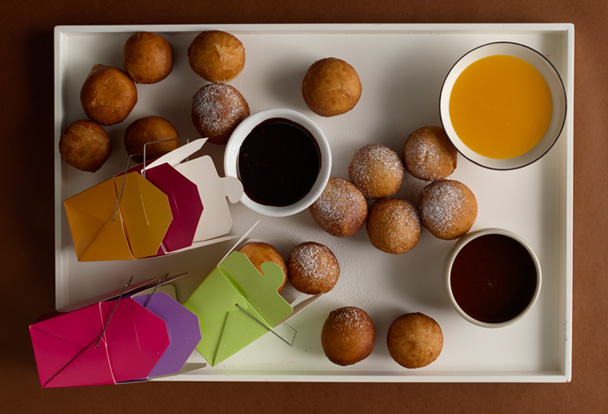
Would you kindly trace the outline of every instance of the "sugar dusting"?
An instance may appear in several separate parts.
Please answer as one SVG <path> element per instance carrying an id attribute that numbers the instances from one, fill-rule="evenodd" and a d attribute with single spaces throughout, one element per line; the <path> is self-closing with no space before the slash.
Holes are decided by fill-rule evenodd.
<path id="1" fill-rule="evenodd" d="M 370 214 L 370 219 L 369 226 L 380 226 L 382 241 L 378 241 L 383 245 L 386 244 L 385 248 L 389 246 L 399 252 L 406 252 L 412 249 L 418 242 L 422 227 L 420 218 L 418 213 L 412 204 L 405 200 L 397 199 L 384 199 L 378 201 L 372 208 L 372 214 Z"/>
<path id="2" fill-rule="evenodd" d="M 328 183 L 323 193 L 312 206 L 313 216 L 321 228 L 326 229 L 334 229 L 345 230 L 352 226 L 353 218 L 360 217 L 360 225 L 362 225 L 367 215 L 367 203 L 362 193 L 351 183 L 343 179 L 337 178 L 332 178 Z"/>
<path id="3" fill-rule="evenodd" d="M 242 96 L 236 89 L 229 85 L 220 83 L 212 83 L 204 86 L 193 97 L 192 115 L 199 132 L 214 136 L 223 134 L 247 116 L 249 113 L 248 107 Z"/>
<path id="4" fill-rule="evenodd" d="M 469 193 L 468 188 L 458 181 L 451 180 L 437 181 L 424 190 L 422 198 L 421 211 L 422 219 L 426 226 L 442 233 L 451 233 L 457 229 L 458 222 L 462 217 L 468 213 L 470 207 L 467 201 Z"/>
<path id="5" fill-rule="evenodd" d="M 404 175 L 404 167 L 398 154 L 391 149 L 383 145 L 377 144 L 369 144 L 357 151 L 354 156 L 349 166 L 349 174 L 352 181 L 364 194 L 367 198 L 375 198 L 374 193 L 381 191 L 388 187 L 396 192 L 400 185 Z M 387 196 L 393 194 L 384 194 L 381 196 Z"/>
<path id="6" fill-rule="evenodd" d="M 369 326 L 372 325 L 371 320 L 365 311 L 356 307 L 350 306 L 334 310 L 330 313 L 330 317 L 332 320 L 332 326 L 335 331 L 346 334 L 358 333 Z"/>
<path id="7" fill-rule="evenodd" d="M 310 284 L 317 286 L 323 284 L 328 280 L 332 281 L 338 278 L 340 273 L 339 265 L 335 257 L 329 248 L 318 243 L 308 242 L 297 246 L 292 252 L 289 259 L 290 265 L 300 270 L 300 276 L 306 280 Z"/>
<path id="8" fill-rule="evenodd" d="M 387 232 L 389 238 L 398 239 L 402 240 L 403 243 L 413 248 L 417 243 L 421 232 L 421 222 L 417 211 L 408 201 L 403 200 L 397 206 L 397 208 L 391 209 L 389 211 L 389 216 L 388 220 L 394 224 L 388 228 Z"/>
<path id="9" fill-rule="evenodd" d="M 404 148 L 404 158 L 408 171 L 418 178 L 429 180 L 434 179 L 445 178 L 451 174 L 456 167 L 456 153 L 445 133 L 440 127 L 426 127 L 415 131 L 409 136 Z"/>

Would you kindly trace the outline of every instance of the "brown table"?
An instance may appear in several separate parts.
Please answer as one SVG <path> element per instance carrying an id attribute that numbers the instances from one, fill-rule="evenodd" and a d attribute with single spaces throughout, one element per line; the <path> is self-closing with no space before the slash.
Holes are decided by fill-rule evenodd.
<path id="1" fill-rule="evenodd" d="M 192 412 L 196 409 L 206 412 L 344 412 L 605 412 L 608 408 L 606 389 L 608 302 L 603 295 L 608 289 L 608 283 L 602 261 L 605 256 L 607 219 L 603 209 L 608 201 L 608 186 L 604 171 L 608 149 L 606 113 L 608 106 L 608 83 L 606 79 L 608 56 L 604 27 L 608 22 L 608 5 L 603 1 L 504 1 L 497 5 L 484 1 L 453 2 L 433 1 L 271 1 L 174 1 L 169 3 L 115 0 L 80 2 L 71 0 L 55 3 L 38 0 L 26 1 L 4 0 L 0 6 L 0 20 L 5 33 L 2 37 L 2 141 L 5 148 L 1 170 L 5 189 L 2 199 L 1 233 L 2 273 L 5 284 L 1 294 L 0 375 L 0 410 L 11 413 L 60 412 Z M 575 92 L 574 265 L 573 378 L 570 384 L 330 384 L 301 383 L 160 383 L 44 390 L 40 387 L 27 326 L 41 315 L 54 308 L 53 163 L 53 29 L 54 25 L 87 24 L 312 23 L 329 23 L 529 23 L 570 22 L 575 24 Z"/>

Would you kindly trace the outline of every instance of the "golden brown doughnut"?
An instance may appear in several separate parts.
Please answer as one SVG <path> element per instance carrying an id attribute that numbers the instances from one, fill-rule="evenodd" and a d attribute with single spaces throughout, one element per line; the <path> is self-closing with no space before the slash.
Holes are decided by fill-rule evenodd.
<path id="1" fill-rule="evenodd" d="M 455 169 L 457 165 L 457 151 L 442 127 L 428 126 L 419 129 L 410 134 L 405 143 L 402 154 L 407 169 L 409 173 L 418 178 L 424 180 L 434 180 L 447 178 Z"/>
<path id="2" fill-rule="evenodd" d="M 383 145 L 377 144 L 369 144 L 358 150 L 355 154 L 349 166 L 349 175 L 353 184 L 358 187 L 366 198 L 381 198 L 391 196 L 397 192 L 403 180 L 405 170 L 398 154 L 391 149 Z"/>
<path id="3" fill-rule="evenodd" d="M 468 232 L 476 220 L 478 209 L 477 201 L 472 191 L 464 184 L 455 180 L 441 180 L 429 184 L 422 192 L 420 204 L 420 212 L 423 224 L 427 227 L 432 234 L 441 239 L 449 240 L 459 238 Z"/>
<path id="4" fill-rule="evenodd" d="M 364 224 L 368 213 L 367 201 L 359 189 L 347 180 L 341 178 L 331 177 L 320 197 L 309 207 L 312 217 L 319 226 L 328 233 L 337 237 L 349 237 L 356 233 Z"/>
<path id="5" fill-rule="evenodd" d="M 132 79 L 124 72 L 120 69 L 115 67 L 97 64 L 92 69 L 82 86 L 80 94 L 81 103 L 85 112 L 88 117 L 99 124 L 107 126 L 115 124 L 124 120 L 131 112 L 137 101 L 137 89 Z"/>
<path id="6" fill-rule="evenodd" d="M 392 323 L 389 329 L 387 337 L 387 344 L 390 355 L 400 365 L 407 368 L 420 368 L 428 365 L 436 360 L 442 351 L 443 343 L 443 338 L 442 331 L 438 323 L 433 319 L 421 313 L 411 313 L 400 316 Z"/>
<path id="7" fill-rule="evenodd" d="M 326 319 L 323 326 L 321 336 L 321 343 L 325 354 L 330 361 L 338 365 L 345 366 L 354 364 L 364 359 L 370 355 L 373 349 L 375 336 L 375 332 L 373 322 L 367 313 L 363 310 L 359 308 L 350 306 L 337 309 L 331 312 Z"/>
<path id="8" fill-rule="evenodd" d="M 162 36 L 158 34 L 150 32 L 137 32 L 130 36 L 126 42 L 123 49 L 123 63 L 126 71 L 135 82 L 145 84 L 149 84 L 156 83 L 164 79 L 171 73 L 173 66 L 173 54 L 172 47 L 169 41 Z"/>
<path id="9" fill-rule="evenodd" d="M 211 82 L 227 82 L 235 78 L 243 69 L 245 62 L 245 49 L 241 42 L 234 36 L 226 32 L 213 30 L 215 31 L 205 31 L 197 35 L 190 45 L 188 51 L 188 57 L 191 68 L 201 77 Z"/>
<path id="10" fill-rule="evenodd" d="M 95 172 L 103 165 L 110 155 L 111 151 L 111 142 L 107 134 L 103 128 L 96 123 L 88 120 L 78 120 L 69 125 L 67 129 L 61 134 L 59 145 L 60 154 L 67 163 L 80 170 L 90 172 Z"/>
<path id="11" fill-rule="evenodd" d="M 144 145 L 149 144 L 145 147 L 147 161 L 158 156 L 177 148 L 180 145 L 178 140 L 179 136 L 178 132 L 171 122 L 161 117 L 155 116 L 149 116 L 137 120 L 133 122 L 126 128 L 124 136 L 124 144 L 128 154 L 137 162 L 143 162 Z"/>
<path id="12" fill-rule="evenodd" d="M 396 254 L 406 253 L 414 248 L 419 240 L 421 232 L 421 223 L 418 212 L 408 201 L 401 199 L 379 199 L 371 206 L 368 217 L 366 227 L 370 241 L 374 247 L 387 253 Z"/>
<path id="13" fill-rule="evenodd" d="M 265 262 L 272 262 L 277 264 L 283 270 L 284 280 L 278 291 L 280 292 L 284 287 L 287 280 L 287 267 L 284 259 L 275 247 L 267 243 L 261 242 L 248 242 L 239 249 L 238 251 L 246 255 L 259 272 L 263 274 L 260 265 Z"/>
<path id="14" fill-rule="evenodd" d="M 355 69 L 345 61 L 331 57 L 317 61 L 310 66 L 303 80 L 302 87 L 302 92 L 305 103 L 312 111 L 322 116 L 329 117 L 346 113 L 355 107 L 361 95 L 362 87 L 359 77 Z"/>
<path id="15" fill-rule="evenodd" d="M 294 248 L 290 254 L 287 265 L 287 273 L 289 281 L 298 291 L 309 294 L 326 293 L 333 289 L 338 280 L 340 273 L 340 269 L 338 261 L 332 251 L 324 245 L 314 242 L 304 242 Z"/>
<path id="16" fill-rule="evenodd" d="M 194 95 L 191 114 L 194 125 L 201 136 L 208 138 L 211 143 L 222 145 L 226 144 L 232 133 L 239 123 L 250 115 L 249 107 L 247 102 L 237 89 L 227 84 L 219 83 L 212 83 L 204 86 Z"/>

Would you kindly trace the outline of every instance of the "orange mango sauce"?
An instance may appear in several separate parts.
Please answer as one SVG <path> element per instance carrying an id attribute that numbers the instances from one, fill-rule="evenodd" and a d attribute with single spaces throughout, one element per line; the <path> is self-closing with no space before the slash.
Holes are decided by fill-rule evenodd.
<path id="1" fill-rule="evenodd" d="M 530 64 L 519 58 L 505 55 L 496 55 L 483 58 L 471 64 L 458 77 L 451 92 L 449 106 L 451 122 L 455 131 L 464 144 L 477 154 L 496 159 L 505 159 L 520 156 L 533 148 L 544 136 L 550 123 L 552 114 L 552 102 L 550 90 L 543 76 Z"/>

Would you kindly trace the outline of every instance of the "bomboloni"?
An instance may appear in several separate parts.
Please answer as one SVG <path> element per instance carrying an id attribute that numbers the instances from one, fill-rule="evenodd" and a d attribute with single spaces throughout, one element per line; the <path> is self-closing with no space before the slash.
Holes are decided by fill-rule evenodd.
<path id="1" fill-rule="evenodd" d="M 188 51 L 188 55 L 189 63 L 194 72 L 206 80 L 212 82 L 227 82 L 237 77 L 243 69 L 245 64 L 245 50 L 243 45 L 238 38 L 231 34 L 223 31 L 211 30 L 213 31 L 205 31 L 197 35 L 190 45 Z"/>
<path id="2" fill-rule="evenodd" d="M 236 127 L 246 118 L 250 115 L 249 105 L 245 99 L 237 89 L 227 84 L 219 83 L 212 83 L 206 85 L 199 89 L 193 97 L 191 115 L 194 126 L 202 137 L 209 139 L 209 142 L 220 145 L 225 145 Z"/>
<path id="3" fill-rule="evenodd" d="M 302 93 L 305 103 L 312 111 L 321 116 L 328 117 L 343 114 L 353 109 L 360 99 L 362 88 L 361 82 L 355 69 L 349 63 L 337 58 L 331 57 L 316 61 L 309 68 L 303 80 L 302 87 Z"/>
<path id="4" fill-rule="evenodd" d="M 290 254 L 287 265 L 288 271 L 288 278 L 290 282 L 298 291 L 309 294 L 327 293 L 333 289 L 339 279 L 340 271 L 340 266 L 333 252 L 325 245 L 313 241 L 302 243 L 294 248 Z"/>
<path id="5" fill-rule="evenodd" d="M 421 368 L 430 364 L 438 358 L 443 348 L 443 335 L 440 325 L 433 319 L 421 313 L 410 313 L 398 317 L 390 326 L 387 337 L 387 345 L 390 355 L 399 365 L 410 369 Z"/>
<path id="6" fill-rule="evenodd" d="M 358 188 L 347 180 L 336 177 L 331 177 L 320 197 L 313 203 L 309 209 L 314 220 L 323 230 L 332 235 L 338 237 L 349 237 L 355 234 L 363 225 L 367 217 L 368 209 L 367 202 L 364 196 Z"/>
<path id="7" fill-rule="evenodd" d="M 457 168 L 457 151 L 442 127 L 428 126 L 419 129 L 410 134 L 405 142 L 402 153 L 403 158 L 407 171 L 416 178 L 429 181 L 447 178 Z"/>
<path id="8" fill-rule="evenodd" d="M 405 200 L 394 198 L 378 199 L 371 207 L 367 221 L 366 227 L 370 241 L 374 247 L 384 252 L 392 254 L 402 254 L 410 251 L 416 246 L 420 238 L 422 225 L 418 212 L 412 204 Z"/>
<path id="9" fill-rule="evenodd" d="M 349 177 L 353 184 L 359 188 L 365 197 L 369 199 L 389 197 L 395 194 L 399 189 L 404 177 L 405 170 L 398 154 L 392 149 L 380 144 L 369 144 L 358 150 L 355 154 L 349 166 Z"/>
<path id="10" fill-rule="evenodd" d="M 374 348 L 375 330 L 372 320 L 368 314 L 363 310 L 356 307 L 350 306 L 340 308 L 330 312 L 322 328 L 321 339 L 322 347 L 327 358 L 332 362 L 338 365 L 345 366 L 355 364 L 368 357 Z"/>
<path id="11" fill-rule="evenodd" d="M 473 225 L 476 219 L 478 211 L 478 206 L 476 198 L 472 191 L 464 184 L 455 180 L 439 180 L 428 185 L 422 192 L 420 203 L 420 213 L 423 224 L 432 234 L 438 238 L 448 240 L 456 239 L 467 233 Z"/>

